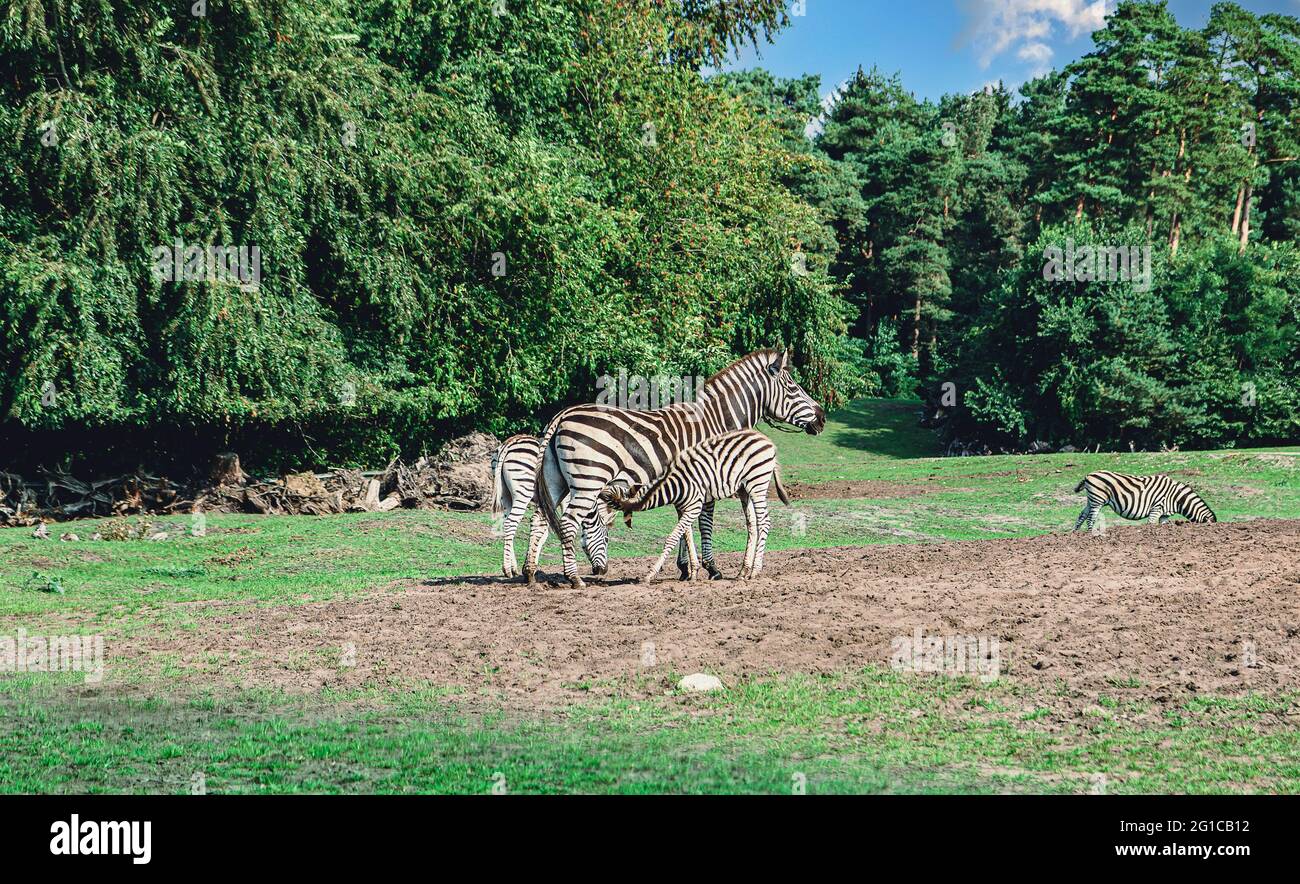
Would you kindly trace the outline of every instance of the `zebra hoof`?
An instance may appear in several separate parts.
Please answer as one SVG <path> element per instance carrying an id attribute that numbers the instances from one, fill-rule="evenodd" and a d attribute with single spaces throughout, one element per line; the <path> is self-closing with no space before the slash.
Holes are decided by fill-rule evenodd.
<path id="1" fill-rule="evenodd" d="M 587 588 L 585 582 L 579 577 L 573 577 L 571 580 L 571 588 L 578 590 L 582 590 Z"/>
<path id="2" fill-rule="evenodd" d="M 599 567 L 593 566 L 592 571 L 593 576 L 605 576 L 608 572 L 608 565 Z"/>

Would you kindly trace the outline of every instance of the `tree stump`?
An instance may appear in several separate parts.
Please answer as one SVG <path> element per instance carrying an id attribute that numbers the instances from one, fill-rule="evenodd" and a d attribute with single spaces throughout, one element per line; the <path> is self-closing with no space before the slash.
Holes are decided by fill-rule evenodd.
<path id="1" fill-rule="evenodd" d="M 236 485 L 241 486 L 247 483 L 249 477 L 242 471 L 238 454 L 233 452 L 226 452 L 215 455 L 209 474 L 209 484 L 213 486 Z"/>

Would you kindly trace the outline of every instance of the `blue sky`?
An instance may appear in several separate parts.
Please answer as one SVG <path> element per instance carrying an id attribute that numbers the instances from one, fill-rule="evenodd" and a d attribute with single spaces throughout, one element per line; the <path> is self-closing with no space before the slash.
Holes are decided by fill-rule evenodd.
<path id="1" fill-rule="evenodd" d="M 860 67 L 876 66 L 886 73 L 901 72 L 905 86 L 920 97 L 937 98 L 945 93 L 974 91 L 1000 79 L 1013 89 L 1043 70 L 1058 67 L 1091 50 L 1090 32 L 1100 25 L 1104 12 L 1114 9 L 1115 0 L 801 0 L 791 0 L 792 24 L 771 43 L 748 49 L 727 69 L 740 69 L 760 66 L 786 77 L 810 73 L 821 74 L 823 96 Z M 1169 6 L 1184 27 L 1200 27 L 1205 23 L 1214 0 L 1170 0 Z M 1300 15 L 1300 0 L 1238 0 L 1239 5 L 1255 13 L 1278 12 Z"/>

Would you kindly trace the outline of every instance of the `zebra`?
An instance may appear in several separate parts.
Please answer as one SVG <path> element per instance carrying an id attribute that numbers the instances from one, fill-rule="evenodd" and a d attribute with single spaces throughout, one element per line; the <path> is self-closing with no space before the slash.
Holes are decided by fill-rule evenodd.
<path id="1" fill-rule="evenodd" d="M 517 434 L 501 442 L 492 459 L 493 490 L 492 509 L 494 520 L 500 523 L 499 531 L 504 540 L 502 572 L 506 578 L 511 579 L 521 574 L 513 546 L 517 529 L 534 496 L 537 471 L 541 455 L 541 444 L 539 438 L 526 434 Z M 582 547 L 593 567 L 593 575 L 604 575 L 608 569 L 608 529 L 613 523 L 614 514 L 602 505 L 583 525 Z"/>
<path id="2" fill-rule="evenodd" d="M 538 554 L 550 528 L 560 536 L 564 551 L 564 572 L 575 589 L 585 587 L 577 572 L 574 542 L 580 524 L 596 507 L 601 490 L 616 480 L 645 486 L 662 474 L 680 452 L 706 439 L 737 429 L 752 429 L 761 419 L 783 421 L 815 436 L 825 428 L 825 412 L 790 375 L 790 352 L 768 349 L 749 354 L 708 379 L 694 402 L 680 403 L 647 412 L 600 405 L 579 405 L 562 412 L 542 439 L 543 453 L 538 475 L 538 513 L 534 514 L 524 572 L 530 585 L 535 585 Z M 699 522 L 704 567 L 714 579 L 721 576 L 712 555 L 712 501 L 702 507 Z M 678 551 L 683 578 L 689 572 L 684 544 Z"/>
<path id="3" fill-rule="evenodd" d="M 1121 517 L 1132 520 L 1148 519 L 1152 523 L 1164 524 L 1175 514 L 1183 516 L 1195 523 L 1212 523 L 1217 521 L 1217 517 L 1200 496 L 1188 486 L 1163 475 L 1151 476 L 1130 476 L 1107 471 L 1100 471 L 1089 474 L 1078 484 L 1074 493 L 1087 492 L 1087 502 L 1073 529 L 1077 532 L 1086 520 L 1091 531 L 1098 511 L 1107 504 Z"/>
<path id="4" fill-rule="evenodd" d="M 740 579 L 745 580 L 757 576 L 762 570 L 766 541 L 771 522 L 767 505 L 768 488 L 773 485 L 782 503 L 789 505 L 789 497 L 781 482 L 775 444 L 759 431 L 745 429 L 717 435 L 683 451 L 657 481 L 648 487 L 637 487 L 628 492 L 611 485 L 601 491 L 598 499 L 612 508 L 622 510 L 630 527 L 632 512 L 652 509 L 671 504 L 675 506 L 680 519 L 668 538 L 661 555 L 642 582 L 651 582 L 662 568 L 669 553 L 685 535 L 689 559 L 688 580 L 695 577 L 697 558 L 691 527 L 706 503 L 738 496 L 745 516 L 747 536 L 745 557 Z"/>

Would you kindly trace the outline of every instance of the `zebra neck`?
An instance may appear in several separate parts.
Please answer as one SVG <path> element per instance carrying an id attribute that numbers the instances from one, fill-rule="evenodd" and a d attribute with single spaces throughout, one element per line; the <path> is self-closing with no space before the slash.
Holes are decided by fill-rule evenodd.
<path id="1" fill-rule="evenodd" d="M 740 387 L 733 390 L 706 391 L 697 401 L 704 411 L 705 425 L 711 435 L 717 435 L 736 430 L 753 429 L 763 414 L 763 391 L 751 389 L 747 387 Z"/>
<path id="2" fill-rule="evenodd" d="M 672 502 L 673 495 L 669 493 L 668 480 L 669 476 L 665 475 L 657 481 L 641 496 L 634 503 L 634 508 L 641 511 L 656 509 Z"/>

